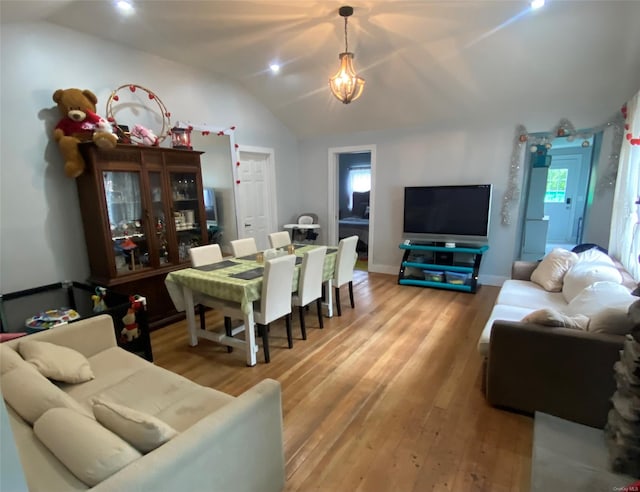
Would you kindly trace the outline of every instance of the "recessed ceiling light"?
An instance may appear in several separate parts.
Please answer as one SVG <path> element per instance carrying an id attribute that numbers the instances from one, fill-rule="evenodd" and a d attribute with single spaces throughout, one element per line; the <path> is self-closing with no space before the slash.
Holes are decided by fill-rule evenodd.
<path id="1" fill-rule="evenodd" d="M 544 6 L 545 2 L 545 0 L 532 0 L 530 4 L 531 8 L 534 10 L 538 9 Z"/>
<path id="2" fill-rule="evenodd" d="M 117 1 L 116 2 L 116 6 L 121 13 L 126 15 L 130 15 L 134 13 L 135 10 L 132 3 L 130 1 L 126 0 L 119 0 Z"/>
<path id="3" fill-rule="evenodd" d="M 270 67 L 269 67 L 272 73 L 278 73 L 280 70 L 280 65 L 275 63 L 270 64 Z"/>

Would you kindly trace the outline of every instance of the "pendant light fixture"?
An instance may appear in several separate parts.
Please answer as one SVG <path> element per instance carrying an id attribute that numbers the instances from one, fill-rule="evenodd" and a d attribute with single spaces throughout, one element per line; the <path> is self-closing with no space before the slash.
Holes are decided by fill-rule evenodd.
<path id="1" fill-rule="evenodd" d="M 344 18 L 345 51 L 339 54 L 340 64 L 340 69 L 334 76 L 329 79 L 329 86 L 334 96 L 346 105 L 359 98 L 362 94 L 365 82 L 363 78 L 357 75 L 353 66 L 353 62 L 354 54 L 348 51 L 347 30 L 347 18 L 353 14 L 353 8 L 350 6 L 344 6 L 339 9 L 339 15 Z"/>

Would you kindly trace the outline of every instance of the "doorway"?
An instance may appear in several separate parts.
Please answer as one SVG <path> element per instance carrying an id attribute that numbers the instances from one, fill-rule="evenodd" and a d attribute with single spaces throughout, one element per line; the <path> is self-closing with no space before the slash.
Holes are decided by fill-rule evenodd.
<path id="1" fill-rule="evenodd" d="M 565 138 L 555 138 L 551 149 L 530 154 L 526 208 L 520 257 L 524 260 L 537 260 L 557 246 L 570 250 L 582 241 L 584 226 L 584 217 L 587 204 L 588 186 L 592 161 L 593 138 L 585 140 L 569 141 Z"/>
<path id="2" fill-rule="evenodd" d="M 236 198 L 238 238 L 254 237 L 259 250 L 269 249 L 268 234 L 277 230 L 276 218 L 277 210 L 274 153 L 273 149 L 244 146 L 239 146 L 238 151 Z"/>
<path id="3" fill-rule="evenodd" d="M 374 216 L 374 200 L 376 149 L 375 145 L 366 146 L 333 148 L 329 149 L 329 211 L 328 240 L 330 244 L 337 244 L 340 239 L 354 235 L 358 235 L 358 260 L 355 267 L 364 270 L 368 270 L 373 249 L 372 244 Z"/>

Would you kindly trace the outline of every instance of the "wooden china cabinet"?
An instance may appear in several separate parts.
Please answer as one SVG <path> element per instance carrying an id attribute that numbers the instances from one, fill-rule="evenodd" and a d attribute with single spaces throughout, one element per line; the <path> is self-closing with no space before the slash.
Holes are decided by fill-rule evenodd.
<path id="1" fill-rule="evenodd" d="M 164 280 L 168 272 L 189 266 L 189 247 L 208 243 L 204 205 L 200 158 L 201 152 L 166 148 L 119 144 L 113 149 L 100 149 L 92 143 L 82 143 L 79 148 L 86 162 L 86 171 L 76 179 L 91 272 L 90 281 L 124 294 L 139 294 L 146 297 L 150 328 L 155 328 L 182 317 L 176 311 L 165 287 Z"/>

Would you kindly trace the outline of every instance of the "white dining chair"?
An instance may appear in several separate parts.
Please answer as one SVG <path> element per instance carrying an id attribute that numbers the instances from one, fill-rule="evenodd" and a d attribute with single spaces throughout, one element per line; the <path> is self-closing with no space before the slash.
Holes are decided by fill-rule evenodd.
<path id="1" fill-rule="evenodd" d="M 291 238 L 288 231 L 281 231 L 279 232 L 275 232 L 268 235 L 269 242 L 271 248 L 282 248 L 292 243 Z"/>
<path id="2" fill-rule="evenodd" d="M 209 244 L 190 248 L 189 253 L 192 267 L 196 267 L 213 264 L 223 260 L 223 256 L 219 244 Z M 200 296 L 199 300 L 198 309 L 200 320 L 200 327 L 203 331 L 206 327 L 205 318 L 205 306 L 215 309 L 221 310 L 221 303 L 204 296 Z M 226 336 L 232 336 L 231 318 L 225 317 L 224 322 Z M 227 347 L 228 352 L 233 352 L 233 347 Z"/>
<path id="3" fill-rule="evenodd" d="M 323 328 L 322 303 L 322 290 L 324 262 L 327 250 L 326 246 L 321 246 L 305 253 L 303 257 L 299 278 L 297 291 L 292 297 L 292 305 L 298 307 L 301 331 L 303 340 L 307 340 L 305 321 L 304 315 L 305 307 L 314 301 L 316 301 L 318 320 L 320 328 Z"/>
<path id="4" fill-rule="evenodd" d="M 260 300 L 254 303 L 254 321 L 257 327 L 258 335 L 262 337 L 263 351 L 266 363 L 270 362 L 269 342 L 268 337 L 270 325 L 275 320 L 285 317 L 288 345 L 289 349 L 293 347 L 293 342 L 291 328 L 291 296 L 296 255 L 284 255 L 265 262 Z M 243 318 L 244 314 L 239 307 L 226 304 L 223 310 L 225 316 L 236 318 Z M 253 329 L 253 327 L 245 327 L 245 329 Z"/>
<path id="5" fill-rule="evenodd" d="M 339 241 L 333 279 L 332 279 L 335 295 L 336 305 L 338 316 L 341 316 L 340 287 L 348 283 L 348 285 L 351 307 L 355 308 L 353 293 L 353 273 L 357 257 L 356 248 L 359 236 L 355 235 L 343 239 Z"/>
<path id="6" fill-rule="evenodd" d="M 229 241 L 231 245 L 234 258 L 235 257 L 241 257 L 250 255 L 254 254 L 258 252 L 256 240 L 252 237 Z"/>

